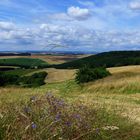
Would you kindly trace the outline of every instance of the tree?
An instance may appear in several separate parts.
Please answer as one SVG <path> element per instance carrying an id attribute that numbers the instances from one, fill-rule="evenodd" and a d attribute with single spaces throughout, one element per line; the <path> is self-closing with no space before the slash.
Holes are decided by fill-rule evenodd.
<path id="1" fill-rule="evenodd" d="M 91 81 L 95 81 L 95 80 L 103 78 L 111 74 L 110 73 L 109 71 L 108 71 L 104 68 L 90 68 L 89 66 L 85 66 L 81 68 L 77 71 L 75 79 L 78 84 L 83 83 L 90 82 Z"/>

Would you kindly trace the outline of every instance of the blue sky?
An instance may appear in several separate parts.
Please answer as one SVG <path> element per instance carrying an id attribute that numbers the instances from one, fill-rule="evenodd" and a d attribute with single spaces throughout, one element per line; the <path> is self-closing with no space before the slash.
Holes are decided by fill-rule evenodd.
<path id="1" fill-rule="evenodd" d="M 99 51 L 122 50 L 136 50 L 140 49 L 140 0 L 0 0 L 0 51 L 9 50 L 48 50 L 54 47 L 54 50 L 85 51 Z"/>

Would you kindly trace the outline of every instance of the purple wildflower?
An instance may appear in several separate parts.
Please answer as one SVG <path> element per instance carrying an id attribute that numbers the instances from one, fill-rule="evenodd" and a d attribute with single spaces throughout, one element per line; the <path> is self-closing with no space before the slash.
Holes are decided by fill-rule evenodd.
<path id="1" fill-rule="evenodd" d="M 29 107 L 25 107 L 24 110 L 25 113 L 30 113 L 31 112 L 31 108 Z"/>
<path id="2" fill-rule="evenodd" d="M 97 134 L 99 134 L 99 128 L 97 128 L 96 131 Z"/>
<path id="3" fill-rule="evenodd" d="M 61 117 L 60 114 L 57 114 L 55 118 L 56 121 L 59 121 Z"/>
<path id="4" fill-rule="evenodd" d="M 79 114 L 75 114 L 74 117 L 74 118 L 79 119 L 81 119 L 81 116 Z"/>
<path id="5" fill-rule="evenodd" d="M 33 121 L 31 125 L 32 129 L 36 129 L 37 127 L 37 126 Z"/>
<path id="6" fill-rule="evenodd" d="M 66 122 L 66 126 L 70 127 L 72 125 L 71 122 Z"/>

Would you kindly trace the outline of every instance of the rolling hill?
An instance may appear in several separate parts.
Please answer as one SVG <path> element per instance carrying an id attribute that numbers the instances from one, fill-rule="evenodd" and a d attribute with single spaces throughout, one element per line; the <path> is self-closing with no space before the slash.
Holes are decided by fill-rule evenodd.
<path id="1" fill-rule="evenodd" d="M 94 68 L 95 67 L 113 67 L 120 66 L 135 65 L 139 65 L 140 63 L 140 51 L 111 51 L 113 52 L 108 52 L 100 53 L 96 55 L 93 55 L 83 58 L 69 62 L 57 65 L 53 65 L 53 67 L 62 69 L 69 68 L 73 69 L 74 68 L 79 68 L 84 65 L 89 65 L 89 66 Z"/>

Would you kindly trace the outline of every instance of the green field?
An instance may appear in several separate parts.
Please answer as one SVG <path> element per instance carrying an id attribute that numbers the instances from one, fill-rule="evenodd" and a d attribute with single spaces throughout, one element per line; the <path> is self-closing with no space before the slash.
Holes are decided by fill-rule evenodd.
<path id="1" fill-rule="evenodd" d="M 38 88 L 30 88 L 8 87 L 4 87 L 0 89 L 0 118 L 1 116 L 0 125 L 0 137 L 7 139 L 19 139 L 40 140 L 49 138 L 50 140 L 59 139 L 66 139 L 91 140 L 95 139 L 96 140 L 139 140 L 140 136 L 140 82 L 140 66 L 129 66 L 125 67 L 108 68 L 112 75 L 103 79 L 102 79 L 82 85 L 78 85 L 71 76 L 75 74 L 75 70 L 68 70 L 46 69 L 48 73 L 48 77 L 46 80 L 46 84 Z M 30 107 L 31 111 L 28 113 L 23 111 L 23 107 Z M 85 128 L 85 124 L 89 124 L 89 128 Z M 46 118 L 42 119 L 42 115 L 44 116 L 45 113 Z M 57 115 L 61 112 L 61 118 Z M 57 108 L 56 112 L 51 110 Z M 69 120 L 72 124 L 72 125 L 67 122 Z M 72 117 L 76 114 L 76 118 Z M 78 118 L 80 114 L 80 119 L 76 119 Z M 60 119 L 57 122 L 56 119 Z M 55 106 L 58 104 L 60 106 Z M 50 76 L 53 75 L 54 77 Z M 52 112 L 49 114 L 47 113 Z"/>
<path id="2" fill-rule="evenodd" d="M 26 58 L 6 58 L 4 59 L 0 59 L 0 65 L 3 66 L 16 66 L 28 68 L 43 67 L 48 66 L 48 63 L 40 59 Z"/>
<path id="3" fill-rule="evenodd" d="M 29 74 L 40 70 L 36 69 L 14 69 L 16 70 L 11 70 L 3 72 L 6 74 L 15 75 L 21 76 Z"/>

